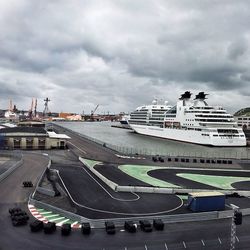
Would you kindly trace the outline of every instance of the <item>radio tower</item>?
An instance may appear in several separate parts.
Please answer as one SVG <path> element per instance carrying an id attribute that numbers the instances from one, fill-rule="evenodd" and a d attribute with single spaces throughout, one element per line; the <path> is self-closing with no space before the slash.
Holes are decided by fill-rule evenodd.
<path id="1" fill-rule="evenodd" d="M 48 106 L 48 102 L 50 101 L 48 98 L 48 96 L 45 100 L 44 98 L 45 104 L 44 103 L 45 108 L 44 106 L 43 116 L 46 117 L 48 116 L 48 113 L 50 113 Z"/>

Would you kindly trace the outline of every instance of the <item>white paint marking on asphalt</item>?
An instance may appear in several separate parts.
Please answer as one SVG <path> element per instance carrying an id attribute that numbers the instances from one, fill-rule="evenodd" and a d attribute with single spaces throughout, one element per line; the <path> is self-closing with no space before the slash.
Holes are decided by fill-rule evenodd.
<path id="1" fill-rule="evenodd" d="M 183 245 L 186 250 L 186 247 L 187 249 L 186 244 L 183 240 Z"/>
<path id="2" fill-rule="evenodd" d="M 66 219 L 56 224 L 58 226 L 62 226 L 64 223 L 69 221 L 69 219 Z"/>
<path id="3" fill-rule="evenodd" d="M 201 241 L 203 246 L 205 246 L 205 242 L 204 244 L 203 238 Z"/>
<path id="4" fill-rule="evenodd" d="M 127 250 L 127 247 L 125 247 L 124 250 Z"/>
<path id="5" fill-rule="evenodd" d="M 148 250 L 146 243 L 145 245 L 145 250 Z"/>
<path id="6" fill-rule="evenodd" d="M 166 243 L 165 242 L 165 246 L 166 250 L 168 250 L 168 247 Z"/>
<path id="7" fill-rule="evenodd" d="M 238 243 L 239 241 L 239 239 L 236 235 L 236 239 Z"/>
<path id="8" fill-rule="evenodd" d="M 79 150 L 80 151 L 84 153 L 85 154 L 87 154 L 86 151 L 83 150 L 79 148 L 79 147 L 72 143 L 68 141 L 67 143 L 71 144 L 73 146 Z"/>
<path id="9" fill-rule="evenodd" d="M 221 245 L 222 243 L 220 237 L 218 237 L 218 240 Z"/>

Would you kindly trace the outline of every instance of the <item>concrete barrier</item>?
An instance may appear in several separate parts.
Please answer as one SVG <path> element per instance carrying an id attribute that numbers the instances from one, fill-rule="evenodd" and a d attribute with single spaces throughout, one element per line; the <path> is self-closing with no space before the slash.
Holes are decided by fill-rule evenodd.
<path id="1" fill-rule="evenodd" d="M 4 180 L 6 178 L 14 171 L 23 164 L 23 158 L 22 158 L 11 167 L 3 173 L 0 175 L 0 182 Z"/>
<path id="2" fill-rule="evenodd" d="M 97 171 L 86 162 L 85 163 L 84 158 L 80 157 L 79 156 L 79 161 L 83 163 L 86 167 L 87 166 L 90 171 L 100 179 L 112 189 L 112 190 L 117 191 L 117 189 L 118 185 L 115 183 L 111 181 Z"/>
<path id="3" fill-rule="evenodd" d="M 51 160 L 49 160 L 49 162 L 47 166 L 41 175 L 36 185 L 36 187 L 34 191 L 31 196 L 33 198 L 35 194 L 36 191 L 40 189 L 38 188 L 42 188 L 41 185 L 41 184 L 44 178 L 45 174 L 48 168 L 49 170 L 51 165 Z"/>
<path id="4" fill-rule="evenodd" d="M 56 191 L 45 188 L 39 186 L 39 187 L 36 188 L 36 191 L 39 193 L 44 194 L 48 196 L 55 197 L 55 192 Z"/>

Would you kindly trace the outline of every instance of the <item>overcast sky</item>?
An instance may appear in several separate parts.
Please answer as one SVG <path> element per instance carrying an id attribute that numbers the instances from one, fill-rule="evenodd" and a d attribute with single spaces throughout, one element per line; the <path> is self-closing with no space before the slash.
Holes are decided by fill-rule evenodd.
<path id="1" fill-rule="evenodd" d="M 140 105 L 150 103 L 154 97 L 166 100 L 172 105 L 186 89 L 195 94 L 200 91 L 210 93 L 208 103 L 216 105 L 220 104 L 231 112 L 250 105 L 250 1 L 232 0 L 133 0 L 85 0 L 0 0 L 0 109 L 6 109 L 11 98 L 19 109 L 29 109 L 32 97 L 38 98 L 38 110 L 43 110 L 43 99 L 47 97 L 51 99 L 49 106 L 51 111 L 78 112 L 89 113 L 96 105 L 101 104 L 96 113 L 110 112 L 131 111 Z"/>

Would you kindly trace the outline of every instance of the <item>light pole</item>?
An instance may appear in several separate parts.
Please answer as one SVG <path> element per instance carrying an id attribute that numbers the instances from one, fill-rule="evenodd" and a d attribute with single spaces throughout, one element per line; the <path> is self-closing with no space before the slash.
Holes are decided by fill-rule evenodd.
<path id="1" fill-rule="evenodd" d="M 230 246 L 230 250 L 234 250 L 235 249 L 236 235 L 236 225 L 241 225 L 242 223 L 242 214 L 239 210 L 239 207 L 233 204 L 230 204 L 230 206 L 233 210 L 233 213 L 231 225 L 231 235 Z"/>

